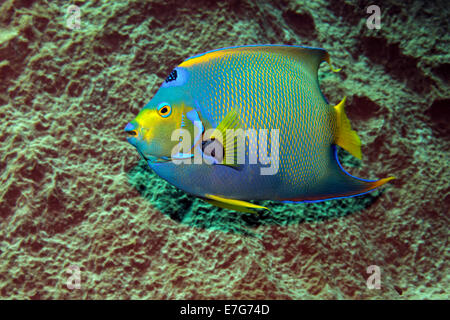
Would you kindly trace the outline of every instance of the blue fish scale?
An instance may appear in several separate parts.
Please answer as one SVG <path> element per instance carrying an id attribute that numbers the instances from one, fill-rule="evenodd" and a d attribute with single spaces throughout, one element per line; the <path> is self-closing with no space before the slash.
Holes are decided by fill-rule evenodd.
<path id="1" fill-rule="evenodd" d="M 333 141 L 335 129 L 335 116 L 333 108 L 327 104 L 320 91 L 315 75 L 311 74 L 301 62 L 291 57 L 261 52 L 248 52 L 243 51 L 225 55 L 188 67 L 191 71 L 190 90 L 198 103 L 199 112 L 215 128 L 232 109 L 237 111 L 243 124 L 243 129 L 280 129 L 280 167 L 277 175 L 255 178 L 280 185 L 280 193 L 298 194 L 299 189 L 306 190 L 318 183 L 322 177 L 326 176 L 329 158 L 327 154 Z M 258 150 L 252 146 L 251 150 Z"/>

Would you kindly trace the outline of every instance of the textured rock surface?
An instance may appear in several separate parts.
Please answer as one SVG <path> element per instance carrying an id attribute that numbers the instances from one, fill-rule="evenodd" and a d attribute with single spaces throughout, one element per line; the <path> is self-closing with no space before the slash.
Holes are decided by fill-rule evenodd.
<path id="1" fill-rule="evenodd" d="M 5 0 L 0 9 L 0 183 L 0 297 L 36 299 L 123 298 L 166 299 L 180 298 L 313 299 L 327 298 L 360 299 L 449 298 L 448 234 L 449 218 L 449 64 L 449 14 L 446 2 L 380 1 L 382 29 L 370 30 L 365 26 L 367 2 L 323 0 L 308 2 L 230 1 L 224 4 L 210 1 L 74 1 L 81 9 L 81 29 L 72 31 L 66 27 L 68 1 Z M 255 43 L 286 43 L 328 48 L 335 64 L 344 68 L 338 75 L 321 68 L 321 87 L 332 104 L 348 95 L 348 113 L 363 142 L 363 164 L 342 153 L 343 163 L 357 176 L 376 178 L 391 174 L 398 178 L 382 192 L 356 198 L 316 204 L 283 205 L 269 202 L 275 213 L 258 217 L 215 208 L 172 187 L 149 171 L 124 138 L 123 127 L 154 94 L 165 76 L 186 57 L 214 48 Z M 381 290 L 369 290 L 366 286 L 368 265 L 381 267 Z M 81 290 L 69 290 L 66 284 L 70 264 L 81 268 Z"/>

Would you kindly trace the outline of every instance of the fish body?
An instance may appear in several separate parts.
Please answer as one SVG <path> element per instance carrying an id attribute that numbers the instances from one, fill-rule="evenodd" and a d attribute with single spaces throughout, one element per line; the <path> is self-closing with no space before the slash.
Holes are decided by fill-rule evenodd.
<path id="1" fill-rule="evenodd" d="M 211 51 L 187 59 L 172 72 L 151 101 L 147 104 L 134 121 L 127 125 L 126 131 L 136 134 L 128 139 L 148 161 L 150 167 L 161 177 L 184 191 L 208 200 L 214 204 L 238 210 L 252 207 L 245 200 L 316 201 L 358 195 L 379 187 L 390 179 L 366 180 L 353 177 L 342 168 L 337 158 L 336 144 L 361 158 L 359 138 L 352 129 L 343 109 L 345 99 L 335 107 L 329 104 L 320 90 L 317 74 L 320 63 L 329 60 L 328 53 L 324 49 L 293 46 L 271 45 L 258 45 L 228 48 Z M 173 163 L 173 152 L 168 153 L 178 142 L 170 142 L 168 131 L 178 129 L 188 130 L 193 137 L 188 152 L 177 154 L 193 161 L 195 150 L 207 157 L 201 146 L 207 129 L 225 133 L 225 129 L 240 129 L 248 134 L 245 150 L 245 162 L 237 165 L 223 162 L 196 164 L 192 161 L 180 164 Z M 171 121 L 156 123 L 158 108 L 167 105 L 171 108 Z M 218 145 L 229 148 L 224 138 L 218 138 Z M 154 132 L 152 136 L 145 138 L 145 130 Z M 163 152 L 160 145 L 167 146 Z M 155 156 L 162 162 L 150 158 Z M 266 150 L 260 145 L 265 142 Z M 259 160 L 252 162 L 250 158 Z"/>

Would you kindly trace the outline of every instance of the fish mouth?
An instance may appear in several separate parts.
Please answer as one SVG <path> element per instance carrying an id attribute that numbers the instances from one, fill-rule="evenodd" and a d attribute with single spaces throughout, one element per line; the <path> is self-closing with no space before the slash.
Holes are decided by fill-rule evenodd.
<path id="1" fill-rule="evenodd" d="M 161 164 L 171 162 L 174 160 L 182 160 L 187 158 L 191 158 L 195 155 L 191 154 L 178 154 L 174 156 L 176 157 L 168 156 L 157 156 L 149 154 L 146 152 L 141 151 L 137 146 L 136 149 L 142 158 L 149 164 Z"/>
<path id="2" fill-rule="evenodd" d="M 169 157 L 159 157 L 147 154 L 142 152 L 138 150 L 139 153 L 146 162 L 150 164 L 165 163 L 172 161 L 173 160 Z"/>

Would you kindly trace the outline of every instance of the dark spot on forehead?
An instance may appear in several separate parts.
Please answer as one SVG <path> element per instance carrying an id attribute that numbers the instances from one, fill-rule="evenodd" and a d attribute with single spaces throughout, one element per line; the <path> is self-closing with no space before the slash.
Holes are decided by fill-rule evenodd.
<path id="1" fill-rule="evenodd" d="M 175 70 L 173 70 L 165 80 L 166 83 L 173 81 L 177 79 L 177 71 Z"/>

